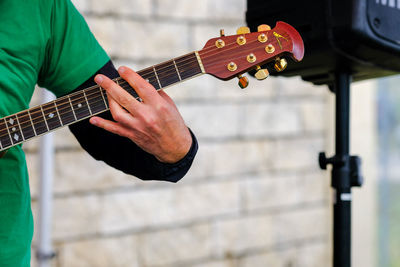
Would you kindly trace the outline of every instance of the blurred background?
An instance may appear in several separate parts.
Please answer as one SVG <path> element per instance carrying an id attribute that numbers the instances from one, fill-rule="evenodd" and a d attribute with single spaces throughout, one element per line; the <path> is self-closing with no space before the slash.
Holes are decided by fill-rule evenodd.
<path id="1" fill-rule="evenodd" d="M 204 75 L 167 89 L 167 93 L 175 100 L 188 126 L 196 133 L 200 147 L 197 157 L 188 175 L 177 184 L 158 182 L 144 182 L 115 170 L 93 159 L 83 151 L 67 128 L 55 132 L 55 170 L 52 224 L 51 231 L 53 248 L 56 255 L 51 262 L 51 266 L 62 267 L 70 266 L 189 267 L 255 267 L 259 266 L 290 267 L 312 267 L 331 266 L 332 195 L 329 172 L 319 170 L 317 159 L 321 150 L 333 155 L 334 99 L 325 86 L 314 86 L 297 78 L 270 78 L 261 82 L 251 79 L 248 89 L 240 90 L 236 81 L 222 82 L 210 76 Z M 399 93 L 395 90 L 400 81 L 399 76 L 356 83 L 352 86 L 351 153 L 362 156 L 366 184 L 360 189 L 353 189 L 353 266 L 399 266 L 400 228 L 396 222 L 400 221 L 399 191 L 400 127 Z M 202 48 L 208 39 L 218 36 L 222 27 L 227 35 L 235 34 L 237 27 L 244 26 L 245 0 L 208 0 L 198 1 L 176 0 L 74 0 L 74 4 L 83 15 L 97 38 L 117 66 L 126 65 L 138 70 Z M 36 223 L 38 222 L 39 170 L 39 140 L 24 144 L 31 178 L 32 204 Z M 36 227 L 32 250 L 32 266 L 38 266 L 35 254 L 38 248 Z M 40 89 L 32 100 L 32 106 L 40 103 Z"/>

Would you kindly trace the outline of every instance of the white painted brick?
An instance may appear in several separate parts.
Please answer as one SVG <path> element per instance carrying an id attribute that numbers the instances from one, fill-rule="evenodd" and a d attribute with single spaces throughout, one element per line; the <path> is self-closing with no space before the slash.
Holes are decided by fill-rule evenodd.
<path id="1" fill-rule="evenodd" d="M 95 18 L 87 20 L 96 37 L 110 55 L 122 58 L 134 59 L 139 58 L 163 58 L 168 59 L 188 53 L 190 51 L 188 45 L 187 38 L 177 37 L 176 33 L 186 33 L 188 28 L 185 24 L 172 23 L 144 22 L 136 22 L 125 19 L 105 18 Z"/>
<path id="2" fill-rule="evenodd" d="M 282 267 L 292 266 L 293 267 L 313 267 L 330 266 L 331 262 L 329 255 L 329 245 L 326 243 L 313 243 L 309 244 L 305 244 L 298 247 L 293 247 L 287 248 L 280 250 L 275 250 L 260 254 L 251 255 L 243 258 L 240 262 L 239 267 L 263 267 L 267 266 Z"/>
<path id="3" fill-rule="evenodd" d="M 226 221 L 220 221 L 215 224 L 216 243 L 215 252 L 219 255 L 235 255 L 252 249 L 275 246 L 295 240 L 299 240 L 309 238 L 322 237 L 326 237 L 329 225 L 328 220 L 328 210 L 319 208 L 312 210 L 296 210 L 289 212 L 252 217 L 249 216 L 237 219 Z"/>
<path id="4" fill-rule="evenodd" d="M 170 1 L 160 0 L 156 0 L 156 15 L 164 17 L 170 17 L 182 19 L 186 18 L 187 19 L 193 19 L 206 18 L 208 13 L 207 6 L 207 1 L 196 1 L 178 0 Z"/>
<path id="5" fill-rule="evenodd" d="M 245 105 L 244 112 L 244 118 L 245 116 L 241 133 L 246 136 L 269 136 L 292 135 L 298 135 L 301 131 L 301 120 L 298 106 L 292 103 L 269 102 L 267 103 L 250 103 Z"/>
<path id="6" fill-rule="evenodd" d="M 297 256 L 298 252 L 297 252 L 296 248 L 288 248 L 290 249 L 279 250 L 275 250 L 264 253 L 247 256 L 240 260 L 239 267 L 263 267 L 267 266 L 282 267 L 289 267 L 287 266 L 296 267 L 307 267 L 305 266 L 297 265 Z M 324 264 L 320 266 L 325 266 Z"/>
<path id="7" fill-rule="evenodd" d="M 291 77 L 290 78 L 282 77 L 278 78 L 280 86 L 279 85 L 278 95 L 283 97 L 292 96 L 290 97 L 299 96 L 319 96 L 323 97 L 329 94 L 329 89 L 325 86 L 317 86 L 303 80 L 299 77 Z M 289 64 L 296 64 L 293 62 L 289 62 Z"/>
<path id="8" fill-rule="evenodd" d="M 140 245 L 140 252 L 143 257 L 143 266 L 154 266 L 170 264 L 182 261 L 186 261 L 200 259 L 211 256 L 211 244 L 210 229 L 209 225 L 199 225 L 186 228 L 182 228 L 169 230 L 165 230 L 157 232 L 142 235 Z"/>
<path id="9" fill-rule="evenodd" d="M 54 182 L 54 191 L 57 193 L 63 193 L 77 191 L 98 190 L 113 187 L 131 186 L 140 181 L 136 178 L 125 174 L 109 166 L 101 161 L 97 161 L 84 151 L 78 152 L 69 152 L 57 153 L 56 158 L 55 176 L 56 178 Z"/>
<path id="10" fill-rule="evenodd" d="M 190 101 L 190 103 L 201 100 L 202 101 L 215 99 L 218 92 L 218 88 L 215 83 L 215 79 L 207 75 L 202 75 L 189 80 L 186 80 L 183 82 L 174 86 L 170 87 L 165 90 L 177 104 L 182 103 L 180 102 Z"/>
<path id="11" fill-rule="evenodd" d="M 149 16 L 152 11 L 152 0 L 108 0 L 96 1 L 92 0 L 91 5 L 91 11 L 100 14 L 109 14 L 128 15 L 132 15 Z"/>
<path id="12" fill-rule="evenodd" d="M 328 108 L 325 102 L 319 101 L 304 101 L 300 106 L 302 121 L 303 126 L 305 131 L 323 131 L 329 127 L 328 122 L 329 122 L 328 118 L 328 114 L 327 110 Z"/>
<path id="13" fill-rule="evenodd" d="M 134 237 L 128 235 L 123 237 L 110 238 L 106 238 L 65 243 L 57 247 L 58 255 L 58 262 L 60 267 L 69 267 L 67 266 L 82 267 L 90 266 L 103 267 L 115 266 L 122 267 L 139 267 L 137 251 L 137 246 L 138 246 Z"/>
<path id="14" fill-rule="evenodd" d="M 196 135 L 200 138 L 222 138 L 238 136 L 239 130 L 241 126 L 240 121 L 240 116 L 241 110 L 239 106 L 230 104 L 225 105 L 205 104 L 190 104 L 188 105 L 181 105 L 180 110 L 186 122 L 191 128 L 196 129 Z"/>
<path id="15" fill-rule="evenodd" d="M 123 41 L 123 34 L 127 34 L 118 31 L 117 23 L 115 19 L 107 17 L 98 17 L 100 18 L 93 17 L 89 17 L 85 19 L 91 30 L 99 43 L 103 48 L 109 55 L 114 55 L 118 53 L 118 46 L 117 41 Z"/>
<path id="16" fill-rule="evenodd" d="M 283 206 L 298 205 L 299 203 L 329 200 L 329 178 L 321 172 L 317 173 L 305 174 L 304 175 L 298 174 L 266 174 L 265 177 L 249 177 L 244 183 L 243 187 L 245 194 L 245 204 L 247 209 L 258 209 Z"/>
<path id="17" fill-rule="evenodd" d="M 233 141 L 217 143 L 210 143 L 199 139 L 199 152 L 187 177 L 185 177 L 184 182 L 199 178 L 204 178 L 218 176 L 235 175 L 246 174 L 250 172 L 261 172 L 271 168 L 271 161 L 272 153 L 274 152 L 273 143 L 269 141 L 248 141 L 250 142 Z M 196 128 L 191 129 L 196 133 Z"/>
<path id="18" fill-rule="evenodd" d="M 78 197 L 74 197 L 59 199 L 54 199 L 53 206 L 53 238 L 56 240 L 60 240 L 64 238 L 73 236 L 76 237 L 90 233 L 99 233 L 100 225 L 99 214 L 103 212 L 102 204 L 100 198 L 94 195 L 88 195 L 90 196 Z"/>
<path id="19" fill-rule="evenodd" d="M 72 2 L 79 12 L 87 12 L 89 10 L 90 0 L 72 0 Z"/>
<path id="20" fill-rule="evenodd" d="M 109 166 L 103 162 L 97 161 L 84 151 L 71 152 L 56 153 L 55 163 L 53 189 L 54 193 L 61 193 L 66 194 L 74 192 L 82 192 L 94 190 L 105 190 L 109 188 L 132 186 L 140 182 L 138 178 L 125 174 Z M 32 196 L 37 196 L 37 192 L 39 183 L 39 170 L 38 159 L 35 155 L 27 155 L 28 169 L 30 174 L 31 192 Z"/>
<path id="21" fill-rule="evenodd" d="M 204 263 L 197 264 L 193 265 L 190 266 L 192 267 L 228 267 L 237 266 L 236 259 L 233 258 L 231 259 L 230 260 L 228 256 L 227 258 L 229 259 L 224 260 L 215 260 Z"/>
<path id="22" fill-rule="evenodd" d="M 54 237 L 59 240 L 66 237 L 77 236 L 86 233 L 111 233 L 147 227 L 159 227 L 163 225 L 191 221 L 220 214 L 237 214 L 239 207 L 239 191 L 238 184 L 233 182 L 225 182 L 221 183 L 204 184 L 193 186 L 183 186 L 171 185 L 172 188 L 137 191 L 138 192 L 123 191 L 102 195 L 79 196 L 62 199 L 56 199 L 54 203 Z"/>
<path id="23" fill-rule="evenodd" d="M 315 170 L 319 170 L 318 163 L 318 156 L 319 152 L 324 151 L 324 142 L 322 138 L 316 137 L 314 138 L 303 138 L 289 139 L 287 140 L 283 139 L 277 141 L 276 145 L 276 151 L 273 152 L 274 156 L 272 162 L 274 168 L 278 170 L 285 169 L 308 168 Z"/>
<path id="24" fill-rule="evenodd" d="M 223 1 L 221 1 L 207 0 L 208 4 L 208 14 L 209 18 L 217 19 L 221 20 L 228 19 L 232 19 L 240 21 L 240 20 L 244 19 L 245 15 L 246 7 L 247 0 L 243 0 Z M 245 24 L 241 25 L 245 27 Z"/>

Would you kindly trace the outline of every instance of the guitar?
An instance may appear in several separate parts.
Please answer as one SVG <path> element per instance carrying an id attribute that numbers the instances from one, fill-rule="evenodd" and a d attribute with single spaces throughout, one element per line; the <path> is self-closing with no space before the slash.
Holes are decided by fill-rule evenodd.
<path id="1" fill-rule="evenodd" d="M 273 30 L 267 25 L 260 25 L 257 32 L 251 33 L 248 27 L 238 28 L 237 35 L 225 36 L 222 29 L 220 36 L 209 40 L 202 49 L 142 70 L 137 73 L 159 90 L 202 74 L 210 74 L 219 79 L 229 80 L 235 77 L 239 77 L 239 86 L 244 89 L 249 83 L 247 77 L 241 75 L 251 70 L 255 70 L 255 76 L 259 81 L 268 77 L 269 73 L 267 69 L 262 69 L 260 65 L 275 61 L 274 67 L 278 71 L 283 71 L 287 65 L 285 57 L 289 56 L 296 62 L 301 61 L 304 55 L 304 47 L 302 39 L 298 32 L 291 26 L 283 22 L 278 22 Z M 6 150 L 33 138 L 85 119 L 109 110 L 107 95 L 104 89 L 96 85 L 62 97 L 50 102 L 10 115 L 0 119 L 0 156 L 4 155 Z M 131 86 L 119 76 L 113 80 L 138 100 L 141 100 Z"/>

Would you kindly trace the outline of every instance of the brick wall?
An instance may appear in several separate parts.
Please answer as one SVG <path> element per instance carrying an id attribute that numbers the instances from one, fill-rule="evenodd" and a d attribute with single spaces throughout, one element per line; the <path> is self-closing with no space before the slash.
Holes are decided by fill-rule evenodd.
<path id="1" fill-rule="evenodd" d="M 328 141 L 327 89 L 315 87 L 296 78 L 286 79 L 270 78 L 262 82 L 251 79 L 249 88 L 240 90 L 235 81 L 223 82 L 208 76 L 202 76 L 171 88 L 167 91 L 176 102 L 185 120 L 199 138 L 200 149 L 190 173 L 179 183 L 145 182 L 126 175 L 90 158 L 79 146 L 67 129 L 56 132 L 56 164 L 55 168 L 53 237 L 57 256 L 53 262 L 56 267 L 99 266 L 160 266 L 221 267 L 294 266 L 311 267 L 330 266 L 330 237 L 329 180 L 317 167 L 317 153 L 326 149 Z M 201 48 L 208 39 L 217 36 L 221 27 L 228 34 L 234 34 L 237 27 L 244 25 L 245 0 L 208 0 L 198 1 L 176 0 L 76 0 L 75 4 L 87 20 L 93 32 L 117 65 L 127 65 L 137 70 L 186 53 Z M 37 158 L 38 142 L 33 141 L 25 146 L 31 175 L 32 203 L 35 214 L 37 206 Z"/>

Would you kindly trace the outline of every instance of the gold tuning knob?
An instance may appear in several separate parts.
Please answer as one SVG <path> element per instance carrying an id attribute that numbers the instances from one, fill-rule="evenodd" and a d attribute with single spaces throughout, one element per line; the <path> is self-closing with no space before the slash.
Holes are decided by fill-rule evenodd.
<path id="1" fill-rule="evenodd" d="M 256 69 L 258 71 L 255 73 L 255 77 L 259 80 L 264 80 L 264 79 L 268 78 L 269 74 L 269 71 L 266 69 L 261 69 L 260 65 L 259 67 L 258 65 Z"/>
<path id="2" fill-rule="evenodd" d="M 280 72 L 286 69 L 287 65 L 288 64 L 286 59 L 282 58 L 283 59 L 277 58 L 275 63 L 274 68 L 279 72 Z"/>
<path id="3" fill-rule="evenodd" d="M 242 26 L 244 27 L 241 27 L 237 29 L 237 33 L 238 35 L 242 34 L 246 34 L 250 33 L 250 28 L 248 27 Z"/>
<path id="4" fill-rule="evenodd" d="M 262 24 L 258 26 L 258 32 L 267 31 L 271 30 L 271 27 L 270 26 L 265 24 Z"/>
<path id="5" fill-rule="evenodd" d="M 248 85 L 249 83 L 249 79 L 245 76 L 239 75 L 238 77 L 239 79 L 238 84 L 241 89 L 245 89 Z"/>

